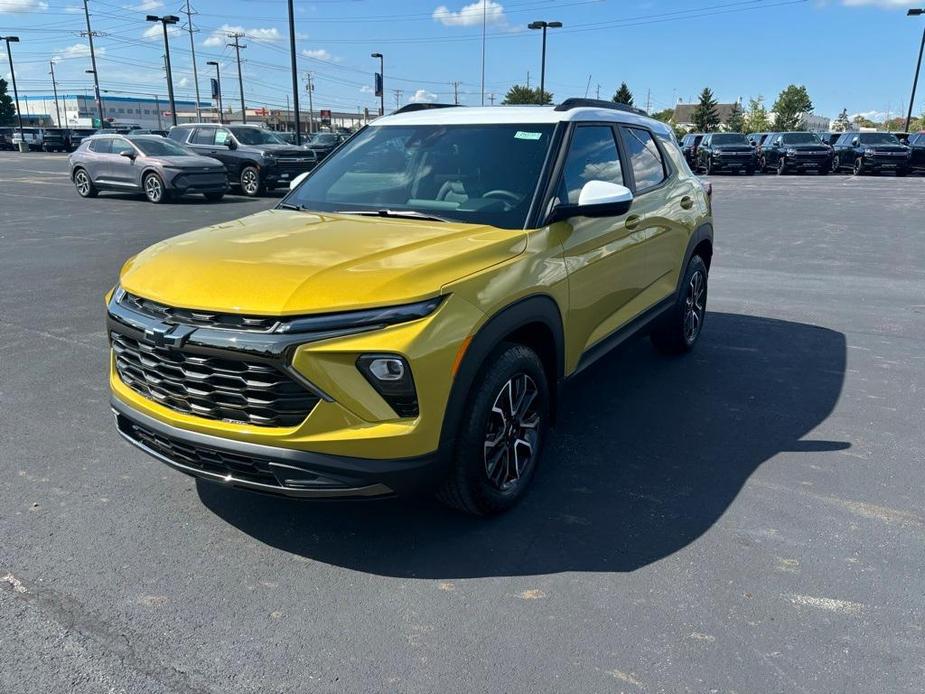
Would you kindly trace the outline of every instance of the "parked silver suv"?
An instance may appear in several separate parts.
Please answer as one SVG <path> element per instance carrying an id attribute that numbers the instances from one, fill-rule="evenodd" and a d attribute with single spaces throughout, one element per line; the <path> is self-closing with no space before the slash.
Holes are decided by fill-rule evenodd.
<path id="1" fill-rule="evenodd" d="M 96 135 L 83 141 L 78 149 L 68 157 L 71 177 L 80 196 L 85 198 L 94 197 L 102 190 L 130 192 L 142 192 L 151 203 L 164 203 L 174 196 L 202 193 L 208 201 L 220 201 L 229 187 L 225 166 L 216 159 L 200 156 L 186 148 L 164 137 L 152 135 L 144 136 Z"/>

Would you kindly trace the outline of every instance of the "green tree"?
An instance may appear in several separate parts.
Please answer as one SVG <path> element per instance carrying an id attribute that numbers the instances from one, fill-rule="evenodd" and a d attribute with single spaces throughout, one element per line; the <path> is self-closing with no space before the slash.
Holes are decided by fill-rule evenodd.
<path id="1" fill-rule="evenodd" d="M 662 122 L 671 124 L 673 122 L 674 110 L 673 108 L 668 108 L 663 110 L 652 113 L 651 117 Z"/>
<path id="2" fill-rule="evenodd" d="M 506 105 L 545 104 L 552 104 L 553 94 L 545 90 L 542 101 L 540 98 L 540 88 L 532 88 L 522 85 L 513 85 L 508 91 L 502 103 Z"/>
<path id="3" fill-rule="evenodd" d="M 4 79 L 0 78 L 0 125 L 13 125 L 16 112 L 13 104 L 13 100 L 7 92 L 8 85 Z"/>
<path id="4" fill-rule="evenodd" d="M 618 104 L 622 104 L 630 106 L 634 106 L 634 97 L 628 86 L 624 81 L 612 97 L 612 101 Z"/>
<path id="5" fill-rule="evenodd" d="M 726 126 L 730 132 L 741 133 L 745 133 L 745 116 L 741 105 L 738 101 L 733 104 Z"/>
<path id="6" fill-rule="evenodd" d="M 717 109 L 717 103 L 711 90 L 707 87 L 701 92 L 699 103 L 692 116 L 692 121 L 699 132 L 709 132 L 715 130 L 720 123 L 720 118 Z"/>
<path id="7" fill-rule="evenodd" d="M 775 115 L 774 128 L 779 131 L 792 131 L 801 127 L 803 115 L 812 112 L 814 107 L 805 87 L 791 84 L 779 94 L 778 98 L 772 108 Z"/>
<path id="8" fill-rule="evenodd" d="M 846 132 L 850 130 L 852 126 L 851 121 L 848 115 L 847 109 L 843 109 L 835 121 L 832 125 L 833 132 Z"/>
<path id="9" fill-rule="evenodd" d="M 758 97 L 749 99 L 749 107 L 744 118 L 744 130 L 747 132 L 767 132 L 771 127 L 767 110 L 765 106 L 763 97 L 759 95 Z"/>
<path id="10" fill-rule="evenodd" d="M 874 128 L 878 125 L 873 121 L 859 114 L 854 117 L 853 122 L 855 129 L 866 128 Z"/>

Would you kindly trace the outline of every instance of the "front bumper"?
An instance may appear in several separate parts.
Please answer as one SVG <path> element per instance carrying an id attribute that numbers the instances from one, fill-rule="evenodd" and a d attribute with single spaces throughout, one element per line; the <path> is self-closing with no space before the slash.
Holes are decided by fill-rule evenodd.
<path id="1" fill-rule="evenodd" d="M 170 180 L 169 189 L 181 195 L 186 194 L 221 192 L 227 192 L 230 187 L 225 173 L 221 171 L 214 173 L 179 173 Z"/>
<path id="2" fill-rule="evenodd" d="M 171 467 L 193 477 L 248 490 L 289 497 L 327 499 L 375 498 L 410 494 L 432 488 L 444 474 L 443 456 L 438 452 L 414 458 L 387 460 L 367 460 L 277 447 L 228 439 L 174 427 L 138 411 L 113 396 L 111 403 L 120 435 L 133 445 Z"/>
<path id="3" fill-rule="evenodd" d="M 309 159 L 294 159 L 290 160 L 282 159 L 277 160 L 275 164 L 262 166 L 261 171 L 261 177 L 265 185 L 270 188 L 282 186 L 288 186 L 291 181 L 301 174 L 313 170 L 318 163 L 318 159 Z"/>

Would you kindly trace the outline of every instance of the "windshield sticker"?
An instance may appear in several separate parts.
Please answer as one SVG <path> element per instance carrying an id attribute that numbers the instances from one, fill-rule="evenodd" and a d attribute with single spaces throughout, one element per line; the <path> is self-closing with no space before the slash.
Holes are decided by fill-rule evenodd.
<path id="1" fill-rule="evenodd" d="M 516 131 L 515 136 L 514 134 L 515 139 L 530 140 L 538 140 L 542 137 L 542 133 L 540 132 Z"/>

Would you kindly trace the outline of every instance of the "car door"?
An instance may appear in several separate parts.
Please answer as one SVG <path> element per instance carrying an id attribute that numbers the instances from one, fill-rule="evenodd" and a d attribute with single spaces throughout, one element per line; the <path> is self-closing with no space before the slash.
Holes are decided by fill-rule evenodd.
<path id="1" fill-rule="evenodd" d="M 909 141 L 912 148 L 912 158 L 911 162 L 913 167 L 920 169 L 925 168 L 925 134 L 919 134 L 911 137 Z"/>
<path id="2" fill-rule="evenodd" d="M 132 151 L 137 157 L 139 153 L 133 145 L 124 137 L 112 137 L 111 153 L 108 158 L 108 166 L 107 170 L 112 184 L 121 187 L 139 187 L 140 183 L 137 179 L 137 167 L 136 159 L 120 155 L 124 151 Z"/>
<path id="3" fill-rule="evenodd" d="M 699 168 L 703 168 L 705 169 L 707 161 L 712 155 L 712 135 L 706 135 L 700 143 L 697 159 Z"/>
<path id="4" fill-rule="evenodd" d="M 632 207 L 628 214 L 617 217 L 593 218 L 578 216 L 561 223 L 566 227 L 562 242 L 564 259 L 569 277 L 569 328 L 572 332 L 569 341 L 583 351 L 612 332 L 630 317 L 627 308 L 643 289 L 645 278 L 645 257 L 640 238 L 635 232 L 642 219 Z M 590 181 L 604 181 L 629 186 L 631 180 L 625 175 L 626 165 L 619 152 L 615 128 L 609 124 L 579 124 L 572 130 L 556 191 L 558 200 L 564 204 L 577 204 L 582 187 Z"/>
<path id="5" fill-rule="evenodd" d="M 237 153 L 238 144 L 229 129 L 220 127 L 214 129 L 214 137 L 212 147 L 208 156 L 218 159 L 225 165 L 231 181 L 237 181 L 240 176 L 241 163 L 242 159 Z"/>
<path id="6" fill-rule="evenodd" d="M 91 140 L 87 150 L 87 154 L 83 163 L 92 181 L 96 184 L 108 184 L 110 177 L 108 170 L 111 153 L 112 137 L 96 137 Z"/>

